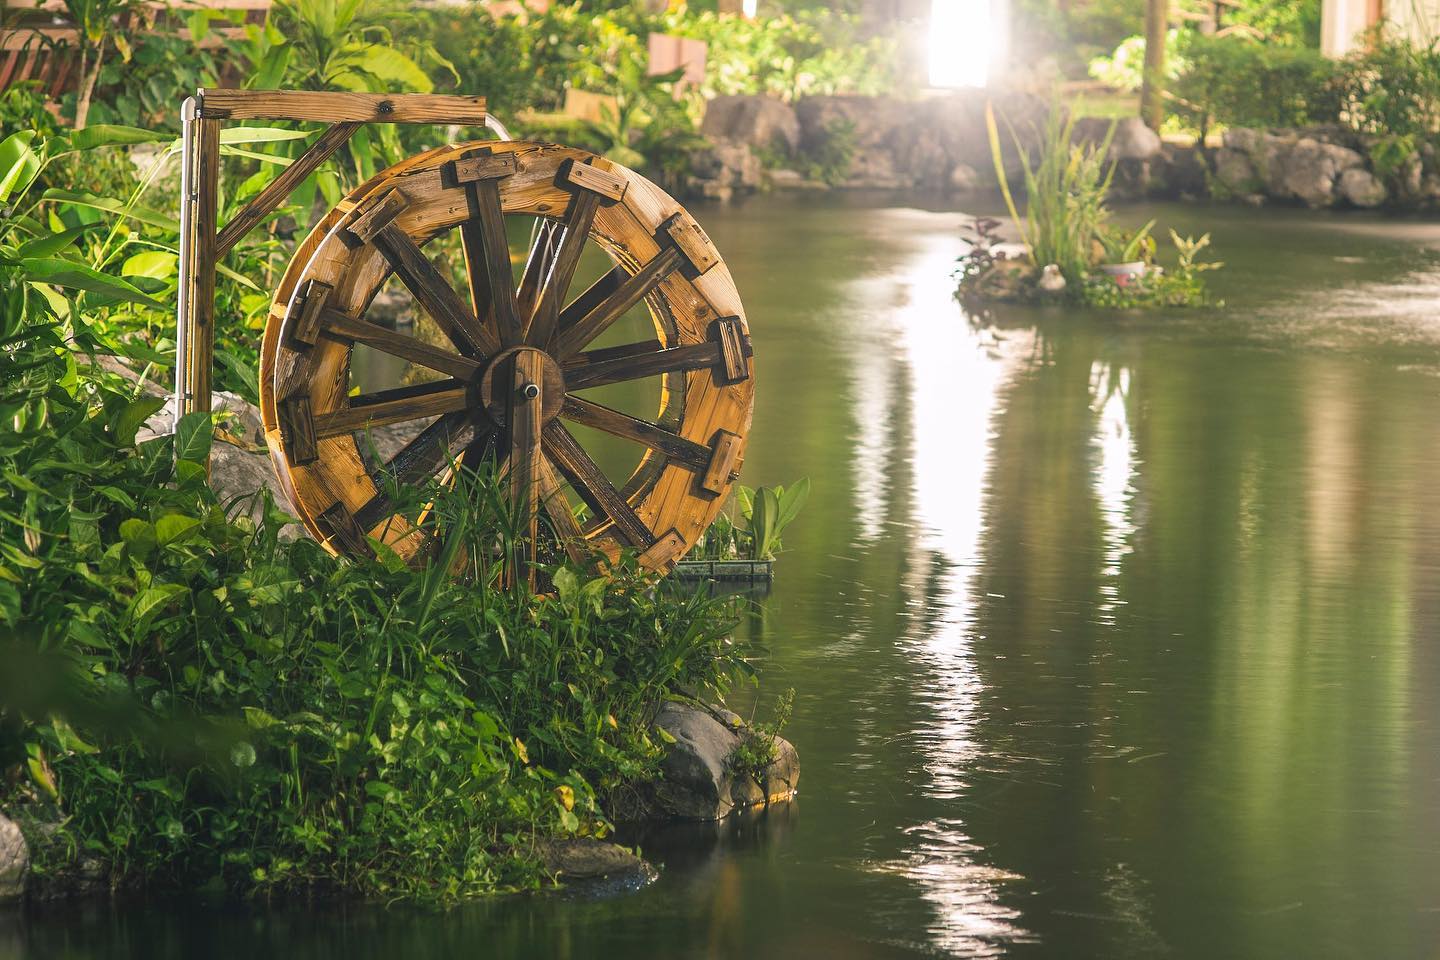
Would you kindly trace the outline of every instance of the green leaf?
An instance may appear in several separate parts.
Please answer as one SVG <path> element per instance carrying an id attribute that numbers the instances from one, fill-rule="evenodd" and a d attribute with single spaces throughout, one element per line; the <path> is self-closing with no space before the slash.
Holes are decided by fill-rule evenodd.
<path id="1" fill-rule="evenodd" d="M 178 514 L 169 514 L 156 521 L 155 526 L 157 541 L 163 546 L 176 542 L 197 530 L 201 523 L 198 519 Z"/>
<path id="2" fill-rule="evenodd" d="M 775 532 L 777 536 L 792 522 L 808 498 L 810 491 L 810 482 L 808 478 L 803 478 L 784 490 L 779 496 L 779 510 L 775 525 Z"/>
<path id="3" fill-rule="evenodd" d="M 152 130 L 120 125 L 104 124 L 94 124 L 69 134 L 69 142 L 73 148 L 83 151 L 105 146 L 154 142 L 174 142 L 173 134 L 163 130 Z"/>
<path id="4" fill-rule="evenodd" d="M 122 522 L 119 529 L 120 536 L 133 555 L 142 559 L 153 551 L 157 543 L 157 536 L 154 526 L 149 522 L 139 518 L 129 518 Z"/>
<path id="5" fill-rule="evenodd" d="M 39 173 L 42 165 L 40 159 L 30 147 L 37 134 L 32 130 L 22 130 L 0 141 L 0 203 L 8 200 L 12 195 L 23 193 Z"/>
<path id="6" fill-rule="evenodd" d="M 177 426 L 175 438 L 175 456 L 177 460 L 186 461 L 197 464 L 203 464 L 208 456 L 213 438 L 213 420 L 209 412 L 195 411 L 183 416 Z"/>
<path id="7" fill-rule="evenodd" d="M 301 139 L 311 136 L 313 131 L 265 127 L 225 127 L 220 134 L 220 144 L 225 145 L 272 142 Z"/>
<path id="8" fill-rule="evenodd" d="M 58 258 L 27 258 L 19 262 L 25 280 L 35 283 L 43 283 L 91 292 L 116 300 L 135 303 L 161 310 L 168 309 L 165 305 L 145 294 L 124 280 L 104 274 L 76 261 Z"/>
<path id="9" fill-rule="evenodd" d="M 248 725 L 253 729 L 262 730 L 281 725 L 281 721 L 267 712 L 259 708 L 251 706 L 242 707 L 242 712 Z"/>
<path id="10" fill-rule="evenodd" d="M 94 209 L 120 216 L 172 232 L 178 232 L 179 225 L 176 219 L 139 205 L 129 206 L 124 202 L 115 198 L 101 197 L 78 191 L 69 191 L 53 188 L 45 190 L 42 199 Z"/>
<path id="11" fill-rule="evenodd" d="M 178 256 L 171 252 L 159 250 L 146 250 L 133 255 L 124 262 L 120 271 L 123 276 L 137 276 L 163 280 L 170 279 L 178 274 Z"/>
<path id="12" fill-rule="evenodd" d="M 40 258 L 51 257 L 68 247 L 83 234 L 95 228 L 93 224 L 79 227 L 45 235 L 28 241 L 20 245 L 17 252 L 21 258 Z"/>
<path id="13" fill-rule="evenodd" d="M 117 414 L 111 426 L 112 435 L 118 446 L 129 447 L 134 445 L 136 435 L 140 427 L 153 415 L 166 405 L 166 398 L 147 396 L 139 397 L 131 401 Z"/>
<path id="14" fill-rule="evenodd" d="M 189 594 L 189 588 L 181 584 L 162 584 L 142 590 L 130 603 L 129 612 L 132 622 L 137 624 L 145 622 L 149 617 L 180 596 Z"/>

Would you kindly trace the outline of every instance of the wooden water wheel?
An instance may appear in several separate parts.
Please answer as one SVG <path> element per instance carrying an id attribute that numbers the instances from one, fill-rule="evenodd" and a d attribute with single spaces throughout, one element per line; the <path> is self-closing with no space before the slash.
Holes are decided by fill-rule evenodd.
<path id="1" fill-rule="evenodd" d="M 322 219 L 296 252 L 275 294 L 261 354 L 261 414 L 275 467 L 309 531 L 336 553 L 364 553 L 373 537 L 407 558 L 419 557 L 431 538 L 398 515 L 390 484 L 417 485 L 493 459 L 529 522 L 529 574 L 537 557 L 634 548 L 643 566 L 664 571 L 685 554 L 716 516 L 741 463 L 752 410 L 752 360 L 746 319 L 730 274 L 703 230 L 673 199 L 640 175 L 587 152 L 553 145 L 514 141 L 439 148 L 401 162 L 354 190 Z M 423 339 L 366 318 L 373 300 L 393 276 L 444 337 Z M 655 417 L 635 416 L 592 399 L 599 387 L 651 378 L 659 385 Z M 391 389 L 367 390 L 352 361 L 361 347 L 404 361 L 417 377 Z M 635 445 L 639 460 L 627 477 L 607 475 L 579 437 L 606 436 Z M 453 284 L 424 248 L 455 230 L 464 282 Z M 618 317 L 647 310 L 649 336 L 597 347 Z M 414 436 L 384 462 L 376 462 L 373 430 L 408 423 Z M 534 236 L 517 282 L 506 232 L 510 218 L 523 218 Z M 608 270 L 587 286 L 574 282 L 582 256 L 595 260 L 602 250 Z"/>

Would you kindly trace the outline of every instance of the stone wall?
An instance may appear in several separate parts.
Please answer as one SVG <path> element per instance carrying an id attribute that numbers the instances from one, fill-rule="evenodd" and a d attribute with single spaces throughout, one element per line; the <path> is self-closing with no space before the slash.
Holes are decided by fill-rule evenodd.
<path id="1" fill-rule="evenodd" d="M 1026 150 L 1033 148 L 1049 107 L 1040 97 L 970 91 L 912 101 L 862 97 L 814 97 L 790 105 L 760 96 L 720 97 L 710 104 L 702 130 L 712 145 L 696 156 L 690 192 L 719 199 L 755 190 L 836 187 L 960 193 L 997 187 L 985 120 L 985 103 L 993 101 L 999 117 L 1008 177 L 1015 186 L 1021 177 L 1012 131 Z M 1235 200 L 1257 205 L 1272 203 L 1324 208 L 1440 208 L 1440 166 L 1432 149 L 1413 155 L 1399 170 L 1382 175 L 1373 168 L 1369 142 L 1346 129 L 1261 130 L 1237 129 L 1226 132 L 1221 145 L 1207 148 L 1164 141 L 1135 117 L 1118 120 L 1109 153 L 1117 163 L 1112 192 L 1117 199 Z M 1086 117 L 1075 124 L 1076 139 L 1099 142 L 1112 121 Z M 831 172 L 831 183 L 816 182 L 822 159 L 832 162 L 843 146 L 852 150 L 848 169 Z"/>

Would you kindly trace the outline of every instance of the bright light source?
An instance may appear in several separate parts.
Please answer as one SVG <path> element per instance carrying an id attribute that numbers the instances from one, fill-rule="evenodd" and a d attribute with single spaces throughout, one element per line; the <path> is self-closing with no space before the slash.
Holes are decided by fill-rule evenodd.
<path id="1" fill-rule="evenodd" d="M 742 13 L 744 17 L 752 20 L 756 18 L 758 7 L 758 0 L 742 0 Z"/>
<path id="2" fill-rule="evenodd" d="M 937 88 L 985 87 L 988 81 L 992 59 L 998 59 L 998 47 L 1002 45 L 1003 18 L 996 15 L 994 0 L 932 0 L 929 36 L 929 84 Z"/>

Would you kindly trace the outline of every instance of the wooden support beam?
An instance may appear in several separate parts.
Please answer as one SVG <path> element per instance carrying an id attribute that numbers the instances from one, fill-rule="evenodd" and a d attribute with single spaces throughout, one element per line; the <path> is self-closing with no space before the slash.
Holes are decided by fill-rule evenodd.
<path id="1" fill-rule="evenodd" d="M 511 498 L 521 522 L 521 541 L 515 545 L 514 576 L 531 590 L 535 589 L 535 554 L 538 531 L 538 502 L 541 476 L 543 387 L 545 358 L 538 351 L 522 350 L 515 355 L 506 418 L 509 446 L 506 475 Z"/>
<path id="2" fill-rule="evenodd" d="M 222 258 L 252 229 L 286 200 L 303 181 L 344 145 L 361 125 L 360 121 L 342 121 L 329 126 L 303 154 L 283 170 L 239 211 L 222 229 L 216 242 L 216 257 Z"/>
<path id="3" fill-rule="evenodd" d="M 383 94 L 335 92 L 218 89 L 200 90 L 202 102 L 200 117 L 231 120 L 253 119 L 310 121 L 334 123 L 356 122 L 430 123 L 481 126 L 487 117 L 485 97 L 429 94 Z"/>
<path id="4" fill-rule="evenodd" d="M 191 393 L 185 411 L 211 411 L 215 323 L 215 287 L 217 258 L 216 241 L 221 123 L 217 120 L 201 119 L 196 121 L 196 146 L 194 232 L 192 237 L 194 270 L 191 306 L 191 326 L 188 339 L 190 368 L 188 380 Z"/>
<path id="5" fill-rule="evenodd" d="M 371 348 L 462 380 L 477 376 L 483 369 L 483 364 L 477 360 L 459 355 L 379 325 L 332 310 L 327 310 L 323 317 L 323 333 L 327 336 L 356 343 L 361 343 Z"/>
<path id="6" fill-rule="evenodd" d="M 718 367 L 724 360 L 719 342 L 709 342 L 665 349 L 656 340 L 578 353 L 565 362 L 563 369 L 568 390 L 575 391 L 672 372 Z"/>

